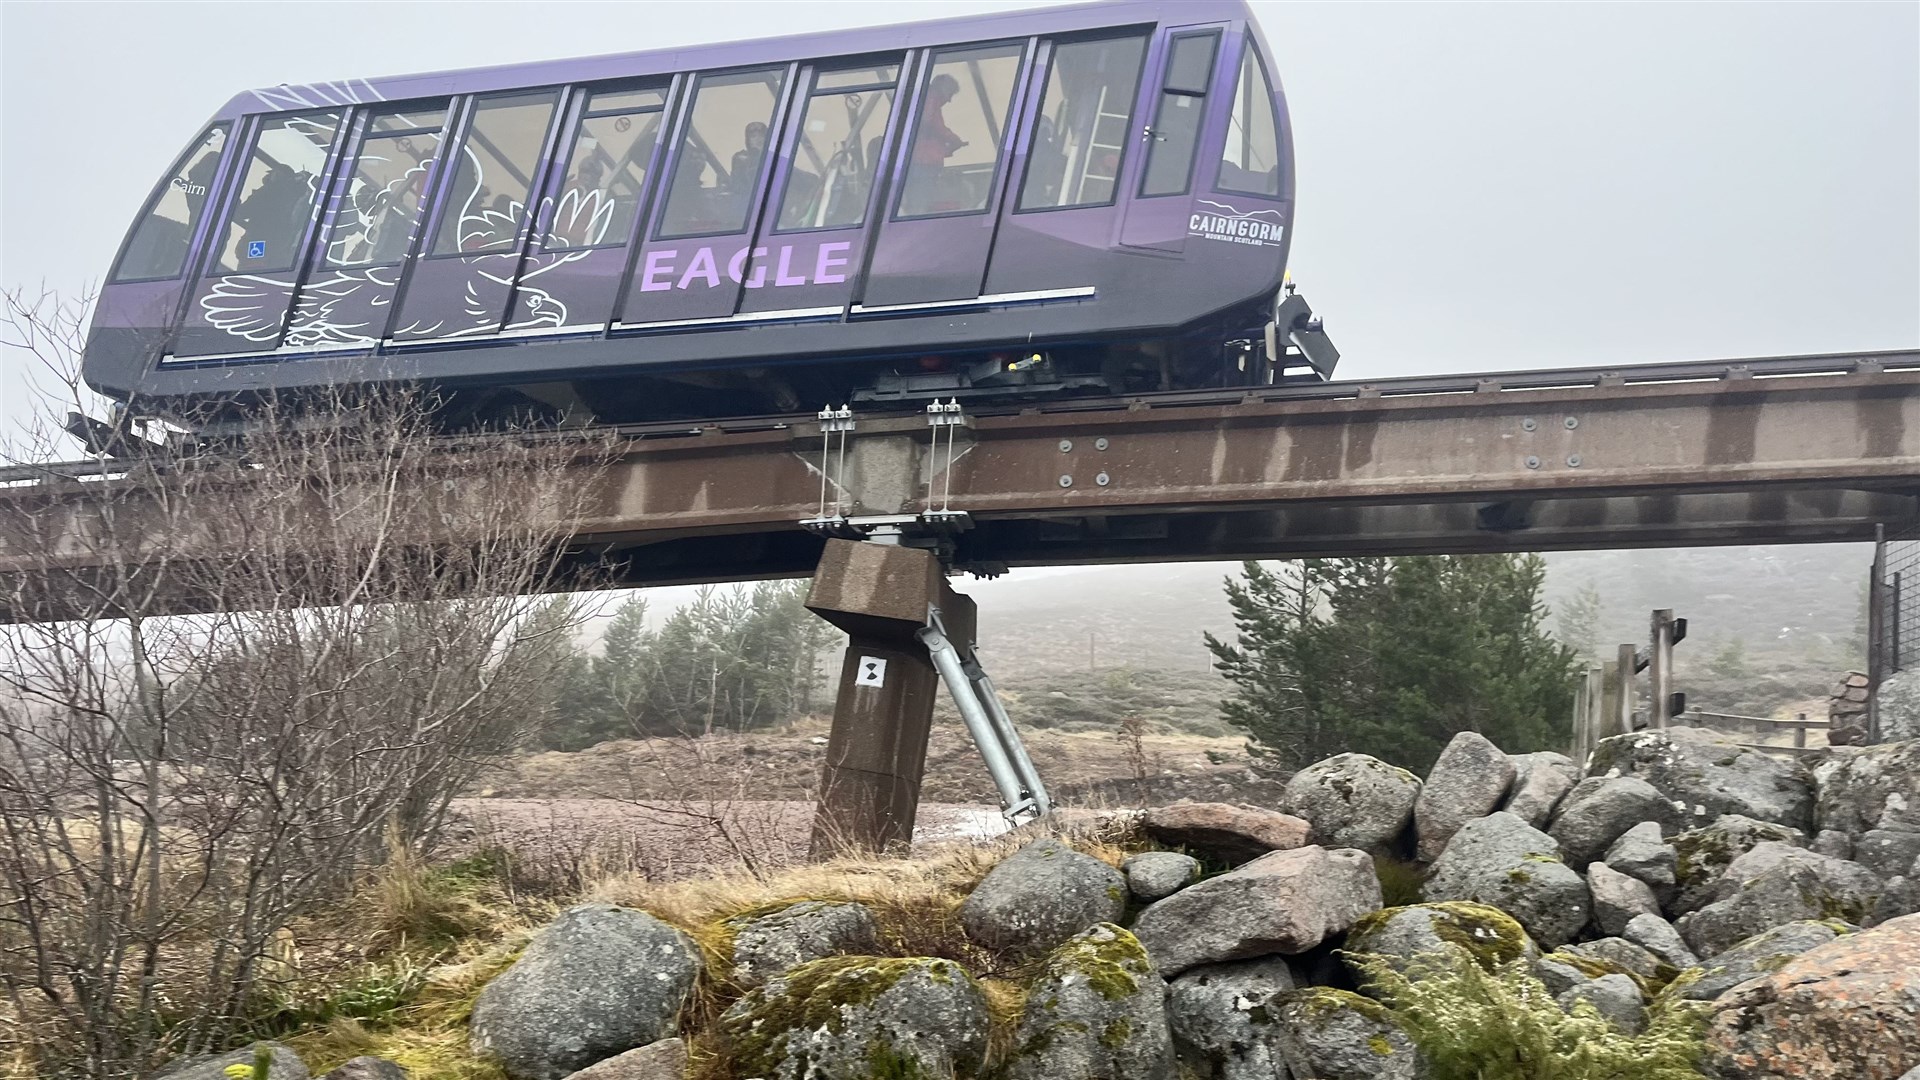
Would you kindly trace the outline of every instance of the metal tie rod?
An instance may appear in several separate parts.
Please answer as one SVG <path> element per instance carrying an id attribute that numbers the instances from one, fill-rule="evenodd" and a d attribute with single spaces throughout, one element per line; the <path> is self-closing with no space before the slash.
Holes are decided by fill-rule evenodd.
<path id="1" fill-rule="evenodd" d="M 939 627 L 936 617 L 935 624 L 918 629 L 917 634 L 955 702 L 1000 795 L 1003 816 L 1011 820 L 1026 812 L 1038 817 L 1046 812 L 1047 802 L 1045 792 L 1035 778 L 1030 786 L 1023 785 L 1017 760 L 1025 760 L 1025 768 L 1031 774 L 1032 765 L 1009 721 L 1003 733 L 977 695 L 973 682 L 967 676 L 958 652 Z"/>

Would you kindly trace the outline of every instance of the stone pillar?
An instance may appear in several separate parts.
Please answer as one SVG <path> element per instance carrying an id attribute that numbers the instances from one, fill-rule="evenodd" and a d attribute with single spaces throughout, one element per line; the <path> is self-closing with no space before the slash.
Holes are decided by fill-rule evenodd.
<path id="1" fill-rule="evenodd" d="M 929 551 L 887 544 L 830 539 L 816 570 L 806 607 L 849 634 L 812 831 L 811 850 L 815 859 L 846 851 L 878 851 L 911 838 L 919 797 L 938 677 L 915 633 L 925 625 L 929 606 L 939 602 L 946 585 L 937 558 Z"/>

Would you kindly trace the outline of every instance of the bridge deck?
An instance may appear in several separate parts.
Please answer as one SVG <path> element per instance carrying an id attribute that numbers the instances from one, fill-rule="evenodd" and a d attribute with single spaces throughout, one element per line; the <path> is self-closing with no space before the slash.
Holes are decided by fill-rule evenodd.
<path id="1" fill-rule="evenodd" d="M 858 417 L 836 494 L 853 517 L 909 515 L 946 505 L 969 514 L 973 527 L 955 536 L 957 564 L 973 567 L 1353 554 L 1868 540 L 1876 524 L 1920 525 L 1920 351 L 1304 385 L 1026 408 L 975 416 L 958 433 L 951 469 L 922 413 Z M 823 541 L 797 524 L 820 513 L 822 435 L 810 416 L 626 428 L 619 460 L 597 477 L 587 513 L 568 525 L 584 548 L 615 564 L 624 584 L 702 582 L 811 573 Z M 93 485 L 72 476 L 115 482 L 95 463 L 67 463 L 0 474 L 0 515 L 61 514 L 82 530 Z M 51 552 L 0 549 L 0 575 L 33 572 Z"/>

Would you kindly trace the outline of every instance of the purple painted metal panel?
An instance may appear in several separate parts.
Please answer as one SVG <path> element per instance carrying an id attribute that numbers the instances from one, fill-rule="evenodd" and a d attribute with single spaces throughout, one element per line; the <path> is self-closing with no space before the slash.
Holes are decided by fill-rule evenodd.
<path id="1" fill-rule="evenodd" d="M 219 111 L 217 118 L 308 107 L 484 92 L 503 89 L 789 62 L 825 57 L 894 52 L 954 43 L 1049 35 L 1109 26 L 1170 21 L 1233 21 L 1251 17 L 1245 0 L 1119 0 L 901 24 L 854 31 L 831 31 L 758 40 L 429 73 L 257 89 L 238 94 Z"/>

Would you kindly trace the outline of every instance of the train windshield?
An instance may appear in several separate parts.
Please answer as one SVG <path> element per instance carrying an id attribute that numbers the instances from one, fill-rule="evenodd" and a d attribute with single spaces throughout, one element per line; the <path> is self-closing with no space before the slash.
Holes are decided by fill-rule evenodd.
<path id="1" fill-rule="evenodd" d="M 1272 197 L 1279 197 L 1281 182 L 1279 171 L 1277 128 L 1271 84 L 1250 42 L 1243 52 L 1218 185 L 1220 190 Z"/>
<path id="2" fill-rule="evenodd" d="M 216 124 L 203 133 L 176 162 L 152 196 L 146 214 L 136 226 L 121 261 L 110 278 L 114 283 L 174 278 L 180 274 L 189 248 L 192 234 L 204 208 L 226 144 L 228 130 L 225 124 Z"/>

